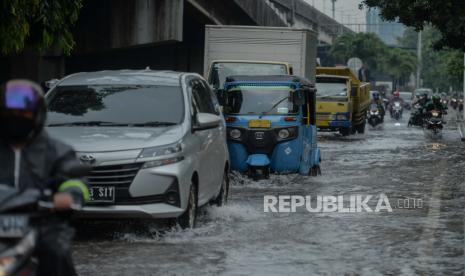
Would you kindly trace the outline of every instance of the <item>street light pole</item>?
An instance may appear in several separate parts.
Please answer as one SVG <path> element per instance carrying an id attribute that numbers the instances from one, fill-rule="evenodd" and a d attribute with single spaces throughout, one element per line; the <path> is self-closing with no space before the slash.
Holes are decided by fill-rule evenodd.
<path id="1" fill-rule="evenodd" d="M 418 62 L 416 74 L 416 87 L 417 89 L 420 88 L 421 84 L 421 75 L 422 57 L 422 31 L 419 31 L 418 34 L 417 53 L 417 58 Z"/>
<path id="2" fill-rule="evenodd" d="M 336 0 L 331 0 L 332 2 L 332 18 L 335 19 L 336 19 L 335 16 L 335 10 L 336 12 L 335 4 Z"/>

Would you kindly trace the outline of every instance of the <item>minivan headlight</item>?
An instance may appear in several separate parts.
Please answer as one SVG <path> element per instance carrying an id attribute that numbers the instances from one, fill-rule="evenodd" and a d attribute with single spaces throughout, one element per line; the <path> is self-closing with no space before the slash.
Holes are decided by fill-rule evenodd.
<path id="1" fill-rule="evenodd" d="M 174 144 L 170 145 L 158 147 L 147 148 L 143 149 L 138 158 L 152 158 L 169 155 L 178 153 L 182 151 L 182 146 L 179 144 Z"/>
<path id="2" fill-rule="evenodd" d="M 148 148 L 144 149 L 140 154 L 138 158 L 140 159 L 142 158 L 146 159 L 147 158 L 155 158 L 167 156 L 165 158 L 161 158 L 154 160 L 147 161 L 143 164 L 142 169 L 152 168 L 155 167 L 167 165 L 179 162 L 185 159 L 183 156 L 169 156 L 174 155 L 182 152 L 182 147 L 179 143 L 165 146 Z"/>
<path id="3" fill-rule="evenodd" d="M 141 169 L 153 168 L 156 167 L 168 165 L 176 163 L 181 161 L 185 159 L 184 158 L 183 156 L 177 156 L 179 157 L 175 157 L 162 159 L 150 161 L 145 162 L 142 167 Z"/>

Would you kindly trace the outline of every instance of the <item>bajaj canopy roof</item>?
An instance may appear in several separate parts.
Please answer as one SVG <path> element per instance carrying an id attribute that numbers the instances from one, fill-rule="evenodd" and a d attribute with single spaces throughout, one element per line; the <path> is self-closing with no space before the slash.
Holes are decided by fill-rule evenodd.
<path id="1" fill-rule="evenodd" d="M 290 75 L 267 75 L 261 76 L 243 75 L 238 76 L 230 76 L 226 78 L 226 83 L 236 82 L 247 83 L 264 83 L 269 84 L 292 83 L 298 83 L 303 86 L 308 86 L 313 87 L 312 83 L 306 79 L 301 77 Z"/>

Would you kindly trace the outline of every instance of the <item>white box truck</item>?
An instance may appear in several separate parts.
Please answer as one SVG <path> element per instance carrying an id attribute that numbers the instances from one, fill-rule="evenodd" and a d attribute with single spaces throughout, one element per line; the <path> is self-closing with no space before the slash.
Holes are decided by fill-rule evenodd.
<path id="1" fill-rule="evenodd" d="M 269 75 L 288 74 L 301 76 L 305 77 L 314 83 L 315 79 L 317 36 L 315 32 L 305 29 L 296 29 L 281 27 L 207 25 L 205 32 L 204 76 L 215 89 L 221 88 L 227 76 L 236 75 Z"/>

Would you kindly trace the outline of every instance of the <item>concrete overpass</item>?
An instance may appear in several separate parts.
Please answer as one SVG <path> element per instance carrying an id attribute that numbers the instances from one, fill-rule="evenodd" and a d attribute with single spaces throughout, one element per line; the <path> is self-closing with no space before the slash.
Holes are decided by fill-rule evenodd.
<path id="1" fill-rule="evenodd" d="M 319 39 L 322 44 L 331 44 L 336 36 L 349 30 L 315 9 L 301 0 L 131 0 L 85 0 L 74 34 L 77 46 L 70 57 L 64 57 L 61 52 L 52 51 L 39 55 L 32 51 L 26 51 L 18 56 L 0 59 L 0 71 L 5 78 L 24 77 L 40 81 L 61 77 L 72 72 L 122 68 L 139 69 L 148 66 L 154 69 L 167 69 L 185 71 L 203 72 L 204 25 L 209 24 L 279 26 L 284 26 L 313 29 L 319 33 Z"/>

